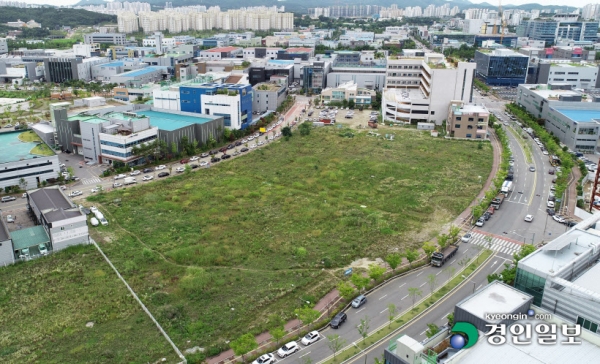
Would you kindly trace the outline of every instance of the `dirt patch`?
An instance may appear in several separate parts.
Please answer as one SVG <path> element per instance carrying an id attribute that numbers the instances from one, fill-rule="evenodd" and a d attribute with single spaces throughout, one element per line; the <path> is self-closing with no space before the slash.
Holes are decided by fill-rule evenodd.
<path id="1" fill-rule="evenodd" d="M 370 264 L 377 264 L 382 266 L 385 264 L 384 263 L 383 259 L 379 258 L 375 258 L 374 260 L 369 258 L 361 258 L 352 262 L 351 263 L 349 267 L 356 268 L 361 268 L 368 269 Z"/>

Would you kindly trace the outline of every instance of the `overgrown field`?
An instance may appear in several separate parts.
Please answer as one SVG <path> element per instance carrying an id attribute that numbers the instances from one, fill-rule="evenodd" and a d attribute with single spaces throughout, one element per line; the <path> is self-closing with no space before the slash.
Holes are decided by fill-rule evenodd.
<path id="1" fill-rule="evenodd" d="M 57 254 L 25 263 L 0 268 L 0 363 L 143 363 L 154 362 L 164 357 L 173 363 L 177 357 L 153 324 L 129 294 L 126 289 L 93 246 L 89 245 L 72 248 Z M 86 327 L 87 322 L 94 322 L 94 327 Z"/>
<path id="2" fill-rule="evenodd" d="M 336 128 L 321 128 L 304 137 L 296 134 L 288 141 L 283 140 L 234 160 L 164 180 L 90 197 L 90 203 L 98 205 L 106 214 L 110 225 L 94 228 L 95 239 L 182 350 L 198 345 L 208 350 L 197 359 L 229 347 L 225 342 L 248 332 L 258 333 L 279 321 L 291 318 L 294 310 L 306 301 L 314 302 L 336 285 L 341 268 L 361 256 L 380 257 L 392 250 L 419 247 L 464 209 L 479 191 L 491 168 L 492 154 L 490 143 L 483 143 L 434 139 L 427 134 L 414 131 L 397 131 L 395 141 L 385 141 L 359 133 L 353 138 L 342 138 Z M 59 305 L 73 295 L 73 287 L 63 282 L 54 286 L 63 295 L 54 302 Z M 113 298 L 90 294 L 84 304 L 107 305 Z M 106 311 L 106 315 L 119 315 L 115 307 Z M 101 269 L 85 263 L 85 270 Z M 44 315 L 36 315 L 37 320 L 46 322 Z"/>

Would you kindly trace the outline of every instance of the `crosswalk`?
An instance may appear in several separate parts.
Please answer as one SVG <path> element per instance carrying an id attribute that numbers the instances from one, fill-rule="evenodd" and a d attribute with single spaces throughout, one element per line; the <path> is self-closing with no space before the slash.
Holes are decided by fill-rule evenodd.
<path id="1" fill-rule="evenodd" d="M 472 231 L 472 237 L 468 244 L 479 245 L 497 252 L 507 254 L 511 256 L 515 253 L 520 250 L 521 245 L 508 240 L 503 239 L 493 236 L 489 236 L 485 234 Z"/>
<path id="2" fill-rule="evenodd" d="M 102 181 L 101 179 L 96 177 L 97 178 L 92 178 L 82 179 L 81 181 L 83 185 L 96 184 L 101 182 Z"/>

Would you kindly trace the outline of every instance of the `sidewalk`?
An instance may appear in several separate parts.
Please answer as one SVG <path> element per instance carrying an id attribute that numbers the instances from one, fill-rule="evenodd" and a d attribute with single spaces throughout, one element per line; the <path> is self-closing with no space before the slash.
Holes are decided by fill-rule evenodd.
<path id="1" fill-rule="evenodd" d="M 571 180 L 566 191 L 566 199 L 567 201 L 566 206 L 562 207 L 563 211 L 562 210 L 563 215 L 568 217 L 577 219 L 577 221 L 581 220 L 575 216 L 575 210 L 577 203 L 577 186 L 578 182 L 581 177 L 581 172 L 578 165 L 575 165 L 571 172 Z"/>

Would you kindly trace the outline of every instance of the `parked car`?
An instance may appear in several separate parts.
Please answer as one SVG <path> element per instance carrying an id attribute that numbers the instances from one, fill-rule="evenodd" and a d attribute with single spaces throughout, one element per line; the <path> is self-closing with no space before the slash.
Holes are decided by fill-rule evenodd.
<path id="1" fill-rule="evenodd" d="M 16 200 L 16 198 L 12 196 L 5 196 L 1 198 L 1 202 L 4 203 L 4 202 L 8 202 Z"/>
<path id="2" fill-rule="evenodd" d="M 196 161 L 200 159 L 200 157 L 196 156 L 194 156 L 190 158 L 190 161 Z"/>
<path id="3" fill-rule="evenodd" d="M 211 163 L 218 163 L 221 159 L 218 157 L 214 157 L 211 159 Z"/>
<path id="4" fill-rule="evenodd" d="M 100 187 L 94 187 L 96 188 L 92 188 L 90 192 L 92 193 L 96 193 L 100 191 L 102 188 Z"/>
<path id="5" fill-rule="evenodd" d="M 253 362 L 252 364 L 271 364 L 275 363 L 275 358 L 272 354 L 268 353 L 261 356 L 254 361 Z"/>
<path id="6" fill-rule="evenodd" d="M 556 221 L 560 223 L 564 223 L 566 220 L 561 216 L 556 214 L 551 217 Z"/>
<path id="7" fill-rule="evenodd" d="M 532 222 L 533 220 L 533 215 L 528 214 L 528 215 L 525 216 L 524 221 L 528 222 Z"/>
<path id="8" fill-rule="evenodd" d="M 174 170 L 178 173 L 183 173 L 185 171 L 185 167 L 179 167 Z"/>
<path id="9" fill-rule="evenodd" d="M 14 223 L 15 221 L 14 216 L 10 215 L 7 215 L 7 223 Z"/>
<path id="10" fill-rule="evenodd" d="M 206 152 L 201 154 L 201 158 L 205 158 L 209 156 L 209 153 Z"/>
<path id="11" fill-rule="evenodd" d="M 284 358 L 300 350 L 300 348 L 296 341 L 292 341 L 287 343 L 283 346 L 277 351 L 277 355 L 282 358 Z"/>
<path id="12" fill-rule="evenodd" d="M 566 227 L 572 227 L 576 225 L 577 223 L 577 222 L 570 220 L 565 220 L 564 224 L 568 226 Z"/>
<path id="13" fill-rule="evenodd" d="M 156 171 L 166 169 L 166 165 L 160 165 L 156 167 L 155 166 L 155 170 L 158 170 Z"/>
<path id="14" fill-rule="evenodd" d="M 224 147 L 220 149 L 219 148 L 219 152 L 224 153 L 228 150 L 228 147 L 226 146 Z"/>
<path id="15" fill-rule="evenodd" d="M 555 170 L 553 169 L 549 169 L 548 173 L 551 175 L 554 175 L 555 174 Z"/>
<path id="16" fill-rule="evenodd" d="M 124 174 L 120 174 L 114 177 L 115 180 L 120 179 L 126 178 L 126 175 Z"/>
<path id="17" fill-rule="evenodd" d="M 149 181 L 153 179 L 154 177 L 150 175 L 145 175 L 142 179 L 142 181 Z"/>
<path id="18" fill-rule="evenodd" d="M 180 164 L 185 164 L 189 163 L 190 159 L 182 159 L 181 161 L 180 159 Z"/>
<path id="19" fill-rule="evenodd" d="M 555 210 L 552 208 L 547 208 L 546 211 L 548 215 L 553 216 L 555 214 Z"/>
<path id="20" fill-rule="evenodd" d="M 481 227 L 484 225 L 485 221 L 486 220 L 482 217 L 480 217 L 475 224 L 476 226 Z"/>
<path id="21" fill-rule="evenodd" d="M 199 165 L 194 163 L 195 164 L 190 164 L 191 169 L 195 169 L 199 167 Z"/>
<path id="22" fill-rule="evenodd" d="M 548 201 L 547 203 L 547 207 L 549 208 L 553 208 L 555 207 L 555 203 L 552 201 Z"/>
<path id="23" fill-rule="evenodd" d="M 333 329 L 337 329 L 338 328 L 347 320 L 347 316 L 344 312 L 340 312 L 331 320 L 330 325 Z"/>
<path id="24" fill-rule="evenodd" d="M 69 195 L 69 197 L 74 197 L 79 196 L 83 194 L 81 191 L 76 190 L 76 191 L 71 192 Z"/>
<path id="25" fill-rule="evenodd" d="M 240 150 L 242 152 L 247 152 L 249 149 L 245 147 Z"/>
<path id="26" fill-rule="evenodd" d="M 472 234 L 470 233 L 468 233 L 464 235 L 461 239 L 462 242 L 467 243 L 471 240 L 472 236 Z"/>
<path id="27" fill-rule="evenodd" d="M 360 295 L 353 300 L 351 305 L 352 305 L 353 308 L 358 308 L 363 305 L 367 302 L 367 297 L 363 295 Z"/>
<path id="28" fill-rule="evenodd" d="M 141 174 L 142 172 L 138 170 L 134 170 L 134 171 L 130 173 L 130 176 L 136 176 Z"/>
<path id="29" fill-rule="evenodd" d="M 242 143 L 241 141 L 237 141 L 235 144 L 235 146 L 239 146 L 243 144 Z"/>
<path id="30" fill-rule="evenodd" d="M 229 144 L 227 147 L 228 150 L 229 148 L 229 150 L 234 148 L 235 146 L 235 144 L 231 143 L 233 144 Z"/>
<path id="31" fill-rule="evenodd" d="M 100 224 L 104 225 L 108 225 L 108 220 L 107 222 L 106 218 L 102 217 L 101 219 L 100 217 Z"/>
<path id="32" fill-rule="evenodd" d="M 310 332 L 301 339 L 301 342 L 302 344 L 307 346 L 321 339 L 321 337 L 318 331 L 313 331 L 311 332 Z"/>
<path id="33" fill-rule="evenodd" d="M 157 175 L 159 178 L 168 176 L 171 175 L 167 172 L 162 172 Z"/>
<path id="34" fill-rule="evenodd" d="M 46 255 L 48 254 L 48 250 L 45 244 L 43 243 L 42 243 L 38 245 L 38 249 L 39 249 L 41 255 Z"/>
<path id="35" fill-rule="evenodd" d="M 208 162 L 204 161 L 203 160 L 200 164 L 201 167 L 207 166 L 208 164 Z"/>
<path id="36" fill-rule="evenodd" d="M 223 160 L 231 158 L 231 155 L 227 154 L 223 154 L 221 157 L 222 161 Z"/>
<path id="37" fill-rule="evenodd" d="M 153 172 L 153 169 L 151 168 L 146 168 L 141 172 L 145 173 L 149 173 Z"/>
<path id="38" fill-rule="evenodd" d="M 94 217 L 91 217 L 90 222 L 92 226 L 97 226 L 99 225 L 99 221 Z"/>
<path id="39" fill-rule="evenodd" d="M 491 214 L 490 213 L 486 211 L 482 216 L 487 222 L 491 217 L 493 215 Z"/>

